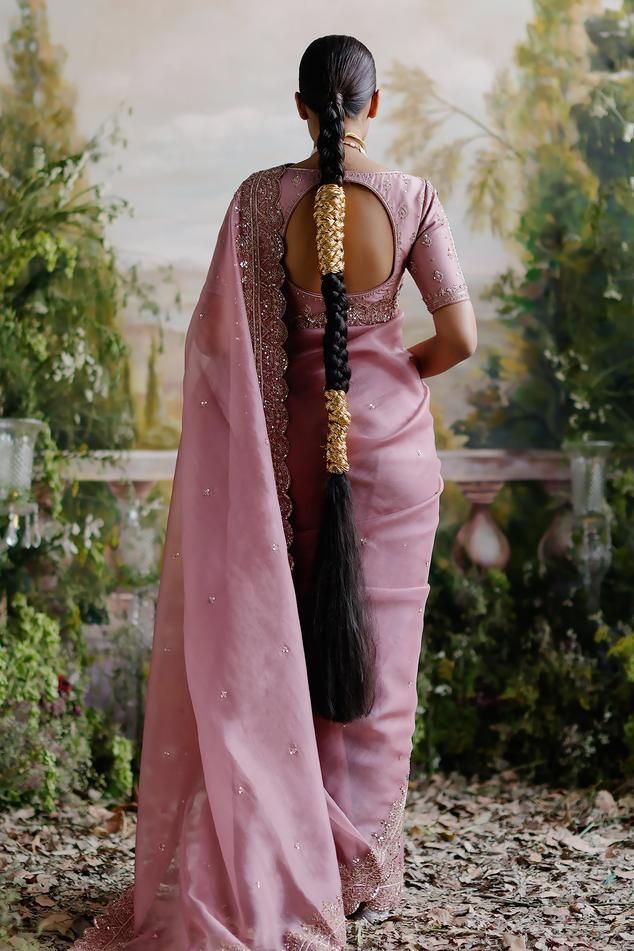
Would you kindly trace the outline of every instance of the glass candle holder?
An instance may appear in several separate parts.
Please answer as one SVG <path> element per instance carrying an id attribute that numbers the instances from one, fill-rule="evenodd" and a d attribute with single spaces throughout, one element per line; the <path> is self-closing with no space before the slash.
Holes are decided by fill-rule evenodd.
<path id="1" fill-rule="evenodd" d="M 612 551 L 610 523 L 611 513 L 607 503 L 605 491 L 608 455 L 614 444 L 606 441 L 568 441 L 562 446 L 570 462 L 572 511 L 572 544 L 573 556 L 579 568 L 582 582 L 587 594 L 591 609 L 596 610 L 599 605 L 601 583 L 611 563 Z"/>
<path id="2" fill-rule="evenodd" d="M 0 515 L 8 518 L 4 535 L 0 537 L 0 549 L 5 550 L 21 543 L 23 547 L 37 547 L 41 540 L 38 522 L 38 506 L 30 498 L 32 481 L 34 452 L 37 435 L 46 428 L 44 423 L 35 419 L 0 419 Z"/>

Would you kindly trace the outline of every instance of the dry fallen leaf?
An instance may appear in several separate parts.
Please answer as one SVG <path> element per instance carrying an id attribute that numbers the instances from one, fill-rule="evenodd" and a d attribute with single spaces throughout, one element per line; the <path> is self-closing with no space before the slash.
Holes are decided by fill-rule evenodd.
<path id="1" fill-rule="evenodd" d="M 40 931 L 47 932 L 56 932 L 63 935 L 68 933 L 71 927 L 73 919 L 70 915 L 65 912 L 56 911 L 49 914 L 44 919 L 40 921 L 38 927 Z"/>
<path id="2" fill-rule="evenodd" d="M 634 808 L 634 795 L 620 796 L 617 813 L 612 812 L 609 800 L 593 791 L 558 790 L 494 776 L 482 782 L 441 775 L 410 779 L 406 819 L 406 878 L 399 914 L 380 926 L 349 926 L 350 947 L 370 951 L 568 951 L 595 951 L 626 946 L 631 931 L 634 858 L 630 831 Z M 107 805 L 97 798 L 59 809 L 57 816 L 45 818 L 24 811 L 5 811 L 0 821 L 0 875 L 11 884 L 10 920 L 23 920 L 21 935 L 31 938 L 37 927 L 39 951 L 66 951 L 73 936 L 132 882 L 136 809 Z"/>
<path id="3" fill-rule="evenodd" d="M 619 809 L 612 795 L 608 790 L 603 789 L 598 791 L 595 800 L 596 807 L 603 812 L 609 815 L 618 815 Z"/>
<path id="4" fill-rule="evenodd" d="M 503 947 L 509 951 L 526 951 L 526 945 L 525 936 L 518 934 L 513 934 L 509 932 L 503 932 L 502 937 Z"/>

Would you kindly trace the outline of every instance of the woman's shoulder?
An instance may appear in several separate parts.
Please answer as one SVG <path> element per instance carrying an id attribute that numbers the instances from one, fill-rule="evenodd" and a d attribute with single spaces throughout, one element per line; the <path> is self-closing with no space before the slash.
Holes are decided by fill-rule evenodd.
<path id="1" fill-rule="evenodd" d="M 309 164 L 305 159 L 304 162 L 285 162 L 259 169 L 252 172 L 239 183 L 238 189 L 261 178 L 271 178 L 278 177 L 285 173 L 302 172 L 315 173 L 319 171 L 318 166 Z M 353 175 L 380 176 L 396 176 L 402 179 L 415 181 L 421 187 L 433 187 L 432 183 L 427 179 L 413 173 L 408 172 L 402 169 L 393 168 L 377 163 L 373 163 L 362 167 L 347 167 L 344 173 Z"/>
<path id="2" fill-rule="evenodd" d="M 407 214 L 408 219 L 412 214 L 420 220 L 433 203 L 436 192 L 435 186 L 430 180 L 410 172 L 373 163 L 376 167 L 346 168 L 345 180 L 364 182 L 380 192 L 401 216 Z M 257 169 L 242 179 L 235 190 L 232 200 L 238 206 L 247 207 L 255 201 L 274 203 L 281 187 L 284 193 L 294 194 L 302 183 L 318 177 L 319 169 L 308 164 L 287 162 Z"/>

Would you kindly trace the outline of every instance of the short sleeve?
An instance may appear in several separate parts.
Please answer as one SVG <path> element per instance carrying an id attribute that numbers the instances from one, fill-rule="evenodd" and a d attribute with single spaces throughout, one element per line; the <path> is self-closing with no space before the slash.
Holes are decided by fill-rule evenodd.
<path id="1" fill-rule="evenodd" d="M 470 299 L 470 295 L 458 257 L 449 223 L 436 189 L 431 182 L 426 181 L 423 196 L 423 208 L 417 233 L 407 259 L 406 265 L 421 293 L 424 303 L 431 314 L 446 305 Z"/>

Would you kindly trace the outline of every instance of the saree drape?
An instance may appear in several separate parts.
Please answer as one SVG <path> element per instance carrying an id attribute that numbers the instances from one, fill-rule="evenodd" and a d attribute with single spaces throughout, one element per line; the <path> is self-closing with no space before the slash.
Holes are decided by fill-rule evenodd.
<path id="1" fill-rule="evenodd" d="M 370 590 L 387 635 L 378 649 L 384 682 L 375 718 L 342 726 L 312 716 L 297 602 L 308 581 L 315 526 L 307 516 L 319 484 L 301 473 L 320 453 L 320 429 L 303 410 L 324 387 L 316 368 L 320 350 L 315 329 L 299 328 L 289 340 L 284 292 L 283 181 L 288 165 L 251 174 L 234 193 L 222 221 L 211 263 L 186 335 L 182 427 L 165 540 L 147 693 L 140 776 L 134 883 L 73 946 L 78 951 L 126 949 L 180 951 L 343 951 L 346 916 L 361 901 L 388 908 L 399 899 L 403 860 L 402 826 L 416 698 L 415 681 L 430 558 L 442 485 L 429 408 L 429 392 L 402 347 L 402 310 L 379 328 L 350 327 L 350 359 L 384 362 L 383 419 L 401 417 L 408 462 L 394 437 L 381 430 L 360 374 L 350 392 L 362 436 L 351 444 L 351 475 L 359 460 L 357 492 L 362 520 L 364 491 L 374 502 L 363 525 Z M 425 182 L 409 177 L 422 186 L 402 204 L 401 264 L 414 245 L 425 256 L 434 230 L 448 227 L 441 212 L 422 220 L 430 206 Z M 402 473 L 403 499 L 385 511 L 373 486 L 383 478 L 379 461 L 391 459 Z M 402 373 L 401 391 L 389 396 L 390 386 Z M 415 567 L 403 574 L 402 558 Z M 389 493 L 400 486 L 386 478 Z M 297 516 L 293 532 L 293 498 Z"/>

